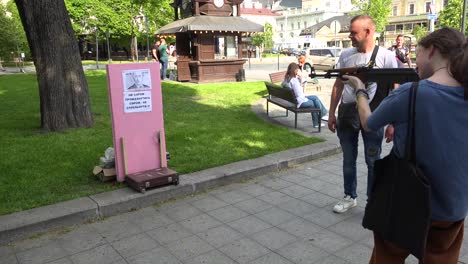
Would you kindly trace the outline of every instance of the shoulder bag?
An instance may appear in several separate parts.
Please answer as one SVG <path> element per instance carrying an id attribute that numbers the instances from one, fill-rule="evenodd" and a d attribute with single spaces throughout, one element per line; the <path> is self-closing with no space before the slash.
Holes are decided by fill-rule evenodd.
<path id="1" fill-rule="evenodd" d="M 431 189 L 429 181 L 417 164 L 416 161 L 414 128 L 415 126 L 415 108 L 418 83 L 414 82 L 411 88 L 411 92 L 408 110 L 409 117 L 405 153 L 405 158 L 398 158 L 393 151 L 385 158 L 375 161 L 374 166 L 374 175 L 375 179 L 371 191 L 365 210 L 365 214 L 362 223 L 363 227 L 373 231 L 383 239 L 391 242 L 406 250 L 421 261 L 423 261 L 427 238 L 431 220 Z"/>

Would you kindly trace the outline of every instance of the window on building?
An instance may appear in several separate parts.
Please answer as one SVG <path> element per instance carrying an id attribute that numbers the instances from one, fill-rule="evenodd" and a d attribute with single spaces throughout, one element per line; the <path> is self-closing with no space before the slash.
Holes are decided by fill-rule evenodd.
<path id="1" fill-rule="evenodd" d="M 215 46 L 214 44 L 215 54 L 215 59 L 237 58 L 238 56 L 237 51 L 238 53 L 237 44 L 237 37 L 235 36 L 215 35 L 214 38 Z"/>
<path id="2" fill-rule="evenodd" d="M 281 31 L 284 31 L 283 24 L 280 24 Z"/>
<path id="3" fill-rule="evenodd" d="M 294 38 L 294 32 L 291 32 L 290 35 L 291 38 Z"/>
<path id="4" fill-rule="evenodd" d="M 397 6 L 393 6 L 392 11 L 392 15 L 394 16 L 398 16 L 398 7 Z"/>
<path id="5" fill-rule="evenodd" d="M 294 30 L 294 23 L 291 23 L 291 30 Z"/>
<path id="6" fill-rule="evenodd" d="M 300 29 L 301 28 L 300 23 L 299 21 L 297 24 L 297 28 Z"/>
<path id="7" fill-rule="evenodd" d="M 444 0 L 443 3 L 443 7 L 445 7 L 448 3 L 449 0 Z"/>
<path id="8" fill-rule="evenodd" d="M 410 3 L 409 5 L 408 14 L 415 14 L 415 5 L 414 3 Z"/>
<path id="9" fill-rule="evenodd" d="M 304 29 L 307 28 L 307 21 L 304 21 Z"/>
<path id="10" fill-rule="evenodd" d="M 425 13 L 430 13 L 431 10 L 430 9 L 431 2 L 425 2 Z"/>

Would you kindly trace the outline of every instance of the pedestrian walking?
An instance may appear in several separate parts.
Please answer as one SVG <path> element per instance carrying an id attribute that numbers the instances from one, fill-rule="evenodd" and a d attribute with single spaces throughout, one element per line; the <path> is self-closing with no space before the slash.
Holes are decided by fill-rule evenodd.
<path id="1" fill-rule="evenodd" d="M 395 53 L 395 58 L 397 59 L 398 67 L 401 68 L 405 68 L 405 67 L 406 62 L 411 69 L 412 66 L 412 62 L 409 54 L 410 50 L 409 49 L 405 44 L 404 39 L 404 35 L 400 34 L 399 34 L 396 39 L 396 45 L 393 45 L 390 49 L 391 51 Z"/>
<path id="2" fill-rule="evenodd" d="M 161 80 L 162 80 L 166 79 L 168 64 L 169 56 L 169 52 L 170 52 L 167 46 L 166 41 L 163 37 L 162 39 L 161 37 L 160 42 L 159 50 L 160 54 L 160 58 L 159 60 L 161 64 Z"/>

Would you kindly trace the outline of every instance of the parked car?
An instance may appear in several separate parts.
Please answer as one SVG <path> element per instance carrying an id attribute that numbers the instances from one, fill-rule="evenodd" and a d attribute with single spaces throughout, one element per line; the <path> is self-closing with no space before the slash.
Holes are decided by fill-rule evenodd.
<path id="1" fill-rule="evenodd" d="M 289 48 L 283 48 L 282 50 L 281 48 L 280 54 L 285 54 L 283 55 L 289 56 L 290 50 Z"/>
<path id="2" fill-rule="evenodd" d="M 299 50 L 295 48 L 285 48 L 281 50 L 281 54 L 283 54 L 287 56 L 297 56 L 297 55 L 299 52 Z"/>
<path id="3" fill-rule="evenodd" d="M 342 50 L 342 48 L 308 48 L 305 55 L 306 61 L 312 64 L 316 70 L 327 70 L 335 68 Z"/>
<path id="4" fill-rule="evenodd" d="M 296 57 L 303 56 L 307 55 L 306 54 L 306 50 L 300 50 L 296 52 Z"/>
<path id="5" fill-rule="evenodd" d="M 276 54 L 280 53 L 278 49 L 274 48 L 272 48 L 271 51 L 272 54 Z"/>

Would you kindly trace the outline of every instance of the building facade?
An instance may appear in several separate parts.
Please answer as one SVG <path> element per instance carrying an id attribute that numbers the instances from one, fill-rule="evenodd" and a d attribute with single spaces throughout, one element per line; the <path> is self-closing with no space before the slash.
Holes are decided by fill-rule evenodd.
<path id="1" fill-rule="evenodd" d="M 416 44 L 416 38 L 411 34 L 416 26 L 422 26 L 431 31 L 431 23 L 437 24 L 437 20 L 435 18 L 432 23 L 430 18 L 437 17 L 440 12 L 447 4 L 449 0 L 393 0 L 392 5 L 392 12 L 388 20 L 388 25 L 386 26 L 384 40 L 385 38 L 385 46 L 390 46 L 396 44 L 396 39 L 397 35 L 401 34 L 405 35 L 410 45 Z"/>
<path id="2" fill-rule="evenodd" d="M 396 44 L 396 37 L 400 34 L 405 35 L 406 43 L 413 48 L 417 41 L 416 37 L 412 33 L 416 26 L 421 26 L 429 30 L 438 23 L 436 19 L 431 22 L 431 17 L 435 19 L 447 3 L 447 0 L 393 0 L 392 5 L 392 11 L 388 19 L 388 23 L 384 32 L 383 38 L 380 38 L 382 32 L 376 32 L 375 38 L 382 39 L 380 46 L 389 47 Z M 338 16 L 314 25 L 300 32 L 300 36 L 312 36 L 317 43 L 326 43 L 326 46 L 331 47 L 335 46 L 340 47 L 350 47 L 351 43 L 349 39 L 349 22 L 352 17 L 340 17 Z M 336 34 L 333 29 L 333 22 L 336 21 L 340 23 L 340 29 Z M 312 1 L 320 1 L 318 0 L 309 0 Z"/>
<path id="3" fill-rule="evenodd" d="M 287 8 L 277 5 L 279 1 L 271 1 L 273 9 L 271 13 L 262 10 L 271 8 L 268 6 L 265 7 L 255 3 L 244 3 L 245 9 L 252 8 L 257 10 L 248 13 L 244 11 L 242 15 L 253 21 L 261 21 L 260 24 L 267 22 L 273 26 L 275 47 L 279 49 L 284 48 L 325 47 L 351 47 L 348 28 L 351 17 L 346 15 L 353 11 L 353 6 L 350 0 L 339 1 L 333 0 L 302 0 L 302 4 L 297 7 Z M 431 26 L 431 21 L 429 18 L 437 16 L 448 2 L 448 0 L 392 0 L 392 12 L 388 18 L 388 22 L 382 40 L 381 45 L 387 47 L 395 44 L 397 35 L 404 34 L 408 45 L 415 45 L 417 41 L 412 32 L 416 26 L 421 26 L 429 30 Z M 380 38 L 381 32 L 377 32 L 375 37 Z M 432 24 L 437 25 L 437 20 L 434 20 Z"/>
<path id="4" fill-rule="evenodd" d="M 297 48 L 301 49 L 306 47 L 323 46 L 327 44 L 322 39 L 316 38 L 316 32 L 311 32 L 311 34 L 301 34 L 302 31 L 321 22 L 336 16 L 341 16 L 353 9 L 353 6 L 350 0 L 342 0 L 338 1 L 334 0 L 302 0 L 301 8 L 290 8 L 279 10 L 282 16 L 277 18 L 277 27 L 275 33 L 275 41 L 278 47 L 291 48 Z"/>
<path id="5" fill-rule="evenodd" d="M 277 48 L 297 48 L 301 49 L 311 45 L 317 45 L 316 43 L 315 34 L 301 35 L 301 32 L 307 28 L 335 16 L 343 15 L 343 13 L 320 10 L 316 10 L 315 8 L 309 8 L 303 9 L 296 8 L 292 9 L 287 9 L 282 11 L 282 15 L 276 19 L 276 28 L 274 32 L 274 40 Z"/>

